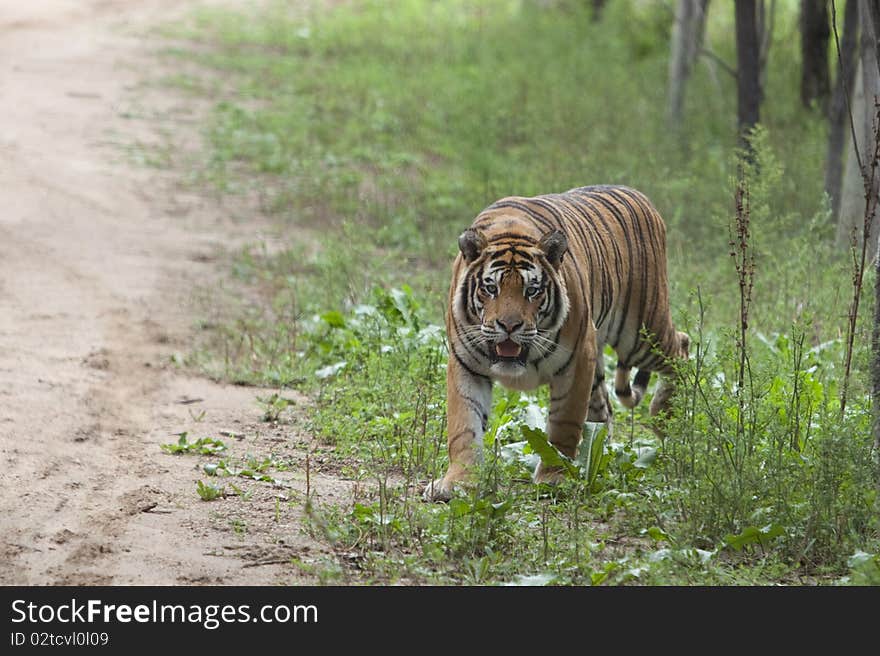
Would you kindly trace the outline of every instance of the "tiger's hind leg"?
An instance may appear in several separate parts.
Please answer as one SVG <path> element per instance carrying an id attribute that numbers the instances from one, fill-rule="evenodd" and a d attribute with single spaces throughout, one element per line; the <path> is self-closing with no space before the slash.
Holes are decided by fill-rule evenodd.
<path id="1" fill-rule="evenodd" d="M 630 367 L 625 366 L 622 362 L 618 362 L 615 374 L 615 394 L 623 405 L 630 409 L 634 408 L 640 402 L 644 395 L 651 377 L 652 371 L 641 367 L 630 384 Z"/>
<path id="2" fill-rule="evenodd" d="M 676 390 L 678 382 L 678 374 L 675 360 L 686 360 L 689 356 L 689 337 L 685 332 L 676 331 L 675 352 L 666 356 L 672 361 L 661 376 L 659 384 L 653 396 L 650 406 L 650 415 L 655 419 L 652 423 L 652 429 L 662 440 L 665 436 L 665 426 L 672 403 L 672 398 Z"/>

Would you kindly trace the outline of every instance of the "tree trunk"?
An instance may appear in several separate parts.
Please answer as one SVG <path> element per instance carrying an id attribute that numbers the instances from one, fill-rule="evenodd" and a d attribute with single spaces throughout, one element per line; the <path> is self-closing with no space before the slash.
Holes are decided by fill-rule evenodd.
<path id="1" fill-rule="evenodd" d="M 880 94 L 880 67 L 877 60 L 877 42 L 872 27 L 871 4 L 879 0 L 850 0 L 859 3 L 860 22 L 862 27 L 855 87 L 851 103 L 853 123 L 857 144 L 850 143 L 842 184 L 840 208 L 837 224 L 837 243 L 843 247 L 848 247 L 855 232 L 857 246 L 861 245 L 865 219 L 865 176 L 871 172 L 860 169 L 870 164 L 874 147 L 875 102 Z M 871 261 L 876 257 L 878 247 L 877 236 L 880 231 L 880 220 L 875 213 L 868 243 L 868 256 Z M 871 193 L 877 194 L 879 180 L 875 179 Z"/>
<path id="2" fill-rule="evenodd" d="M 760 85 L 760 48 L 757 27 L 756 0 L 735 0 L 735 23 L 737 58 L 737 112 L 739 133 L 742 144 L 748 148 L 748 137 L 752 129 L 760 120 L 759 110 L 762 97 Z"/>
<path id="3" fill-rule="evenodd" d="M 848 107 L 848 99 L 853 97 L 857 69 L 858 54 L 859 14 L 858 0 L 850 0 L 846 3 L 842 35 L 840 39 L 840 59 L 833 57 L 838 63 L 836 80 L 829 111 L 829 132 L 825 171 L 825 190 L 831 200 L 832 208 L 831 221 L 837 224 L 840 213 L 843 173 L 844 168 L 843 155 L 847 143 L 851 141 Z"/>
<path id="4" fill-rule="evenodd" d="M 701 49 L 705 27 L 705 18 L 709 0 L 679 0 L 676 9 L 671 42 L 667 115 L 670 123 L 675 129 L 680 128 L 682 120 L 686 85 Z"/>
<path id="5" fill-rule="evenodd" d="M 871 114 L 875 121 L 872 132 L 874 149 L 871 158 L 863 160 L 865 169 L 863 175 L 870 178 L 866 184 L 866 215 L 870 212 L 871 205 L 873 201 L 873 229 L 870 239 L 875 248 L 873 255 L 875 270 L 875 302 L 872 341 L 872 397 L 874 412 L 873 428 L 876 484 L 880 492 L 880 260 L 877 256 L 880 246 L 877 241 L 878 227 L 878 184 L 877 157 L 880 150 L 880 0 L 861 0 L 859 8 L 862 19 L 863 31 L 863 41 L 868 45 L 861 48 L 863 66 L 868 64 L 864 56 L 867 51 L 873 58 L 874 67 L 870 75 L 863 76 L 863 84 L 870 85 L 869 77 L 873 77 L 875 96 L 869 110 L 866 102 L 866 113 Z"/>
<path id="6" fill-rule="evenodd" d="M 875 271 L 874 308 L 872 338 L 872 364 L 871 368 L 872 380 L 873 424 L 875 479 L 878 488 L 880 492 L 880 257 L 874 260 Z M 876 504 L 880 507 L 880 495 Z"/>
<path id="7" fill-rule="evenodd" d="M 801 0 L 800 15 L 800 26 L 802 65 L 801 87 L 800 91 L 802 104 L 808 109 L 817 107 L 823 114 L 827 114 L 830 90 L 830 80 L 828 58 L 828 49 L 830 33 L 827 0 Z"/>
<path id="8" fill-rule="evenodd" d="M 601 18 L 602 12 L 607 1 L 608 0 L 591 0 L 592 12 L 592 22 L 598 22 Z"/>
<path id="9" fill-rule="evenodd" d="M 860 10 L 864 15 L 861 22 L 866 26 L 870 26 L 870 30 L 866 29 L 865 33 L 870 35 L 870 48 L 874 54 L 874 60 L 877 65 L 878 75 L 880 75 L 880 0 L 863 0 L 860 4 Z"/>

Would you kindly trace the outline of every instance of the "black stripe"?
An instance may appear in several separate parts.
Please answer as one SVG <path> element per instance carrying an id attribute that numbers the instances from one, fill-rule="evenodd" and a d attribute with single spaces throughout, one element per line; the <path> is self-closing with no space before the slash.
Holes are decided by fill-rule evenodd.
<path id="1" fill-rule="evenodd" d="M 637 254 L 640 260 L 638 267 L 641 271 L 642 286 L 641 284 L 639 306 L 631 310 L 638 313 L 638 323 L 647 326 L 649 330 L 654 330 L 654 322 L 658 308 L 656 300 L 657 289 L 660 281 L 655 279 L 653 283 L 655 299 L 651 304 L 652 315 L 649 321 L 646 316 L 648 309 L 648 280 L 649 271 L 654 271 L 657 264 L 659 255 L 654 247 L 654 236 L 651 228 L 650 213 L 636 198 L 628 194 L 618 195 L 616 190 L 607 193 L 627 207 L 641 238 L 642 227 L 647 229 L 647 240 L 643 238 L 638 241 L 639 249 Z M 632 359 L 632 353 L 637 350 L 641 351 L 640 341 L 642 337 L 637 331 L 633 338 L 633 342 L 628 359 Z M 642 213 L 641 221 L 630 198 L 637 204 Z M 652 257 L 648 255 L 647 246 L 650 246 Z"/>
<path id="2" fill-rule="evenodd" d="M 633 268 L 633 246 L 625 219 L 619 209 L 603 195 L 589 195 L 590 198 L 602 204 L 619 225 L 626 244 L 628 264 L 626 274 L 627 279 L 623 302 L 617 309 L 618 319 L 614 336 L 612 336 L 613 327 L 609 334 L 609 343 L 617 349 L 627 319 L 631 301 Z M 624 284 L 621 278 L 620 283 Z M 623 259 L 620 264 L 623 265 Z"/>
<path id="3" fill-rule="evenodd" d="M 571 364 L 574 358 L 575 351 L 573 349 L 566 362 L 559 368 L 554 372 L 553 376 L 558 376 L 562 374 Z"/>
<path id="4" fill-rule="evenodd" d="M 517 200 L 509 199 L 502 199 L 489 206 L 484 212 L 489 210 L 507 208 L 511 208 L 518 209 L 525 213 L 536 224 L 536 228 L 540 226 L 546 229 L 551 229 L 555 226 L 545 218 L 541 216 L 526 204 Z M 475 221 L 494 220 L 494 217 L 483 217 L 481 212 L 481 216 Z M 533 199 L 521 199 L 528 201 Z"/>
<path id="5" fill-rule="evenodd" d="M 579 232 L 582 239 L 582 248 L 586 252 L 602 253 L 601 262 L 597 262 L 597 271 L 601 277 L 601 308 L 591 308 L 592 318 L 597 328 L 601 327 L 611 310 L 614 296 L 608 267 L 604 255 L 606 249 L 595 229 L 594 222 L 598 222 L 603 231 L 610 234 L 610 230 L 600 209 L 596 207 L 584 197 L 576 197 L 578 202 L 572 204 L 572 210 L 584 220 L 582 221 L 573 221 L 574 228 Z M 615 255 L 615 268 L 619 267 L 621 259 L 620 252 L 615 240 L 611 239 L 611 246 Z"/>
<path id="6" fill-rule="evenodd" d="M 448 443 L 451 444 L 459 440 L 463 437 L 469 435 L 472 440 L 476 438 L 476 434 L 473 430 L 469 429 L 465 429 L 451 437 L 448 438 Z"/>
<path id="7" fill-rule="evenodd" d="M 457 352 L 454 346 L 449 350 L 454 356 L 458 362 L 471 376 L 491 382 L 490 378 L 473 370 L 468 365 Z"/>
<path id="8" fill-rule="evenodd" d="M 664 345 L 668 343 L 671 321 L 669 320 L 668 293 L 666 307 L 661 308 L 659 300 L 660 293 L 664 290 L 660 287 L 667 284 L 666 273 L 665 224 L 656 209 L 644 195 L 631 189 L 624 188 L 620 191 L 631 197 L 639 206 L 645 214 L 645 225 L 649 234 L 651 251 L 654 257 L 654 265 L 650 270 L 656 274 L 662 270 L 664 274 L 662 281 L 658 276 L 652 285 L 653 297 L 650 307 L 651 313 L 650 318 L 643 316 L 644 323 L 655 333 L 659 343 Z M 657 325 L 657 315 L 661 312 L 665 314 L 661 327 Z"/>
<path id="9" fill-rule="evenodd" d="M 651 375 L 651 370 L 645 369 L 639 369 L 636 374 L 634 378 L 633 385 L 639 388 L 645 389 L 649 383 Z"/>
<path id="10" fill-rule="evenodd" d="M 534 246 L 538 243 L 538 241 L 527 235 L 517 232 L 505 232 L 492 236 L 489 245 L 493 246 L 502 242 L 508 243 L 506 241 Z"/>

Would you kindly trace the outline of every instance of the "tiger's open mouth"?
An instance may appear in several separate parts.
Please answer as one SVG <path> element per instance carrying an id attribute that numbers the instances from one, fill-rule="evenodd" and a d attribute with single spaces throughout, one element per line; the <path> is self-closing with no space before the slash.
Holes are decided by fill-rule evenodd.
<path id="1" fill-rule="evenodd" d="M 493 361 L 515 362 L 521 364 L 525 364 L 526 358 L 526 353 L 527 349 L 512 340 L 508 339 L 494 344 L 493 355 Z"/>

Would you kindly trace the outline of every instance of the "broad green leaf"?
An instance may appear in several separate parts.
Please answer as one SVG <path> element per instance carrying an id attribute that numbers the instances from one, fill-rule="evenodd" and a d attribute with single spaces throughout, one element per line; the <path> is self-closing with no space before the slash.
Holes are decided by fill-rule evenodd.
<path id="1" fill-rule="evenodd" d="M 594 586 L 601 585 L 612 573 L 618 569 L 618 564 L 614 562 L 608 562 L 601 571 L 595 571 L 590 575 L 591 583 Z"/>
<path id="2" fill-rule="evenodd" d="M 633 462 L 633 466 L 637 468 L 644 469 L 648 468 L 653 463 L 657 456 L 658 450 L 653 447 L 639 447 L 637 450 L 639 454 L 635 461 Z"/>
<path id="3" fill-rule="evenodd" d="M 649 528 L 644 532 L 655 541 L 668 541 L 670 536 L 657 526 L 653 526 Z"/>
<path id="4" fill-rule="evenodd" d="M 345 319 L 341 312 L 334 310 L 333 311 L 329 311 L 320 315 L 320 318 L 331 327 L 336 328 L 345 328 Z"/>
<path id="5" fill-rule="evenodd" d="M 473 507 L 467 499 L 459 497 L 457 497 L 450 500 L 448 505 L 454 517 L 462 517 L 473 511 Z"/>
<path id="6" fill-rule="evenodd" d="M 761 528 L 754 526 L 748 526 L 738 535 L 729 534 L 725 536 L 723 540 L 726 545 L 736 550 L 741 550 L 744 546 L 757 543 L 761 545 L 765 544 L 771 540 L 784 534 L 785 532 L 783 528 L 777 524 L 769 524 Z"/>
<path id="7" fill-rule="evenodd" d="M 577 477 L 578 473 L 578 467 L 573 463 L 571 459 L 560 453 L 554 446 L 550 444 L 544 431 L 526 426 L 522 426 L 521 430 L 524 437 L 535 453 L 539 455 L 545 466 L 552 467 L 563 467 L 570 477 Z"/>
<path id="8" fill-rule="evenodd" d="M 582 476 L 591 486 L 594 482 L 603 468 L 603 459 L 605 440 L 607 433 L 607 427 L 603 425 L 588 424 L 583 427 L 583 438 L 579 446 L 575 462 L 579 467 Z"/>

